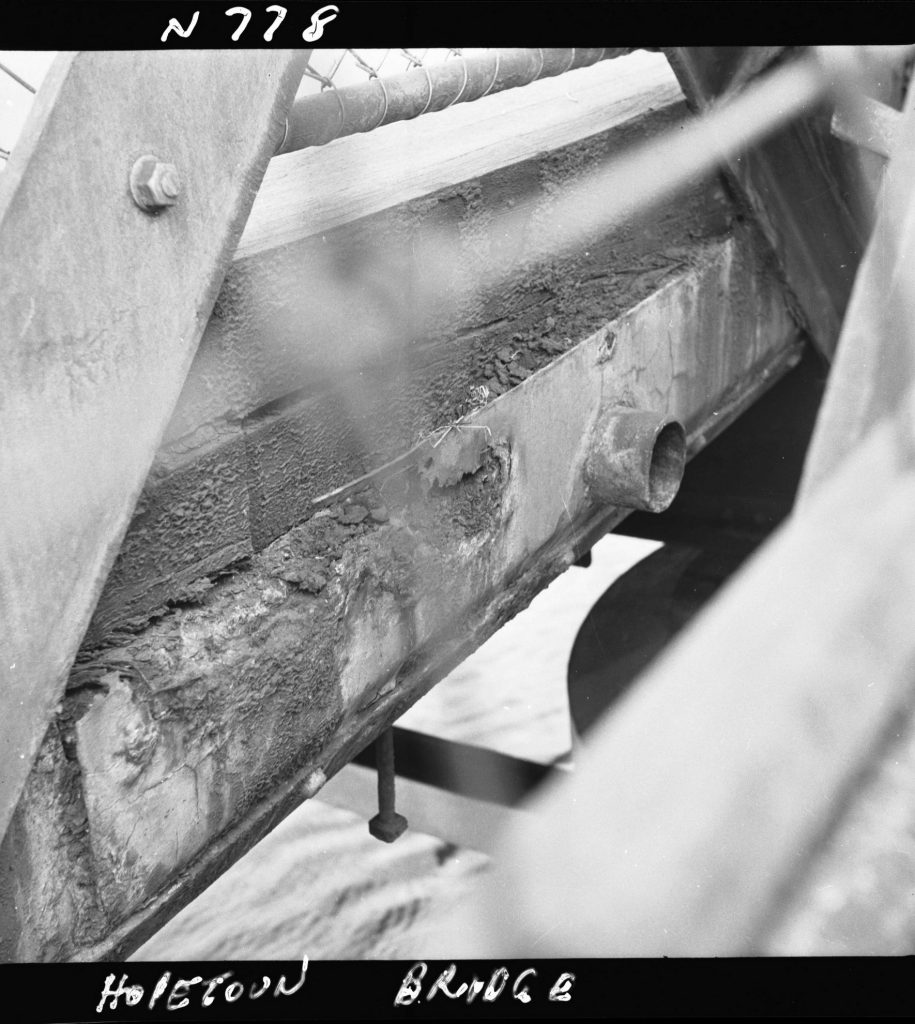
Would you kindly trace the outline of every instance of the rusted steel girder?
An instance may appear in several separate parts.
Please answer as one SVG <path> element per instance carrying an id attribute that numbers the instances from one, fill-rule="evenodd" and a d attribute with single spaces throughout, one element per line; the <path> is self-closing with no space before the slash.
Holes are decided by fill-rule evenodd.
<path id="1" fill-rule="evenodd" d="M 47 741 L 3 854 L 15 886 L 0 895 L 9 940 L 4 956 L 23 959 L 118 957 L 134 947 L 349 760 L 626 513 L 590 490 L 585 471 L 600 418 L 613 408 L 649 409 L 682 423 L 693 451 L 721 429 L 798 357 L 798 338 L 776 282 L 765 272 L 746 229 L 712 246 L 668 283 L 496 400 L 466 417 L 360 496 L 325 509 L 254 557 L 249 567 L 217 583 L 192 606 L 175 607 L 133 638 L 102 650 L 74 676 L 65 713 Z M 57 913 L 43 912 L 53 899 Z"/>
<path id="2" fill-rule="evenodd" d="M 395 455 L 440 424 L 445 391 L 477 390 L 484 353 L 494 361 L 515 330 L 528 340 L 528 322 L 539 313 L 554 353 L 569 341 L 567 328 L 599 298 L 619 310 L 623 301 L 675 267 L 701 240 L 725 229 L 733 209 L 701 175 L 712 173 L 721 137 L 743 147 L 823 92 L 822 76 L 811 61 L 797 63 L 706 120 L 679 125 L 686 112 L 668 68 L 651 68 L 646 78 L 622 67 L 619 79 L 582 72 L 594 81 L 570 103 L 567 97 L 519 141 L 514 125 L 487 121 L 487 159 L 464 165 L 454 151 L 454 122 L 474 130 L 465 107 L 426 121 L 422 140 L 446 141 L 447 171 L 430 161 L 410 184 L 406 204 L 382 216 L 349 229 L 345 217 L 366 213 L 364 187 L 348 187 L 353 165 L 380 155 L 416 123 L 396 126 L 369 151 L 360 138 L 276 160 L 276 191 L 261 198 L 275 212 L 263 220 L 245 259 L 234 266 L 172 422 L 177 453 L 165 453 L 144 494 L 143 511 L 128 534 L 90 626 L 90 644 L 133 617 L 149 614 L 202 578 L 263 547 L 313 511 L 312 500 Z M 430 278 L 416 272 L 413 240 L 448 294 L 459 279 L 474 281 L 455 302 L 461 313 L 460 331 L 446 307 L 444 325 L 416 330 L 422 303 L 404 300 L 424 291 Z M 403 145 L 371 177 L 370 200 L 396 206 Z M 345 294 L 327 254 L 356 272 Z M 425 223 L 451 241 L 428 252 L 421 226 Z M 325 191 L 312 186 L 322 166 L 306 159 L 327 155 Z M 298 403 L 287 401 L 296 382 L 305 380 L 311 397 Z M 387 291 L 392 301 L 367 309 L 360 297 Z M 540 299 L 531 288 L 529 260 L 545 260 L 538 272 Z M 625 226 L 634 202 L 642 210 L 637 233 Z M 308 279 L 315 280 L 314 297 L 291 299 Z M 435 401 L 403 401 L 408 379 L 412 395 L 435 394 Z M 418 198 L 445 178 L 454 184 L 426 199 Z M 583 157 L 599 171 L 583 177 L 576 172 Z M 522 354 L 528 371 L 543 357 Z M 298 226 L 279 231 L 280 215 Z M 364 289 L 358 280 L 366 270 L 373 283 Z M 371 361 L 373 350 L 395 357 Z M 492 98 L 495 109 L 513 95 Z M 565 256 L 555 250 L 564 235 Z"/>
<path id="3" fill-rule="evenodd" d="M 5 383 L 0 422 L 0 676 L 4 712 L 0 726 L 0 835 L 4 832 L 45 731 L 61 697 L 67 675 L 153 459 L 269 158 L 282 135 L 284 114 L 293 97 L 306 51 L 212 51 L 189 62 L 183 53 L 145 51 L 141 53 L 90 52 L 58 56 L 38 94 L 22 136 L 0 180 L 0 373 Z M 147 154 L 179 168 L 184 187 L 176 204 L 161 212 L 141 209 L 130 192 L 130 173 L 137 160 Z"/>
<path id="4" fill-rule="evenodd" d="M 572 103 L 554 81 L 543 83 L 554 96 L 546 110 L 517 91 L 492 98 L 486 126 L 475 125 L 468 106 L 368 135 L 273 160 L 241 242 L 246 255 L 233 263 L 169 426 L 169 440 L 162 447 L 85 638 L 90 646 L 131 618 L 147 616 L 205 576 L 261 549 L 316 510 L 314 500 L 404 452 L 450 419 L 484 379 L 496 395 L 510 383 L 506 374 L 531 370 L 579 338 L 581 319 L 608 317 L 649 293 L 681 264 L 684 252 L 726 232 L 734 211 L 713 178 L 643 215 L 639 232 L 613 231 L 568 258 L 544 264 L 539 252 L 552 241 L 549 213 L 584 159 L 596 164 L 635 138 L 652 138 L 672 129 L 687 112 L 675 80 L 661 58 L 649 65 L 637 54 L 635 72 L 620 61 L 585 70 L 591 86 L 578 86 Z M 433 252 L 447 275 L 431 301 L 421 301 L 429 261 L 416 258 L 436 232 L 449 232 Z M 538 262 L 537 276 L 526 264 L 504 286 L 492 281 L 506 249 Z M 400 188 L 404 140 L 410 140 L 411 166 L 406 197 Z M 454 296 L 453 287 L 470 274 L 483 286 Z M 474 131 L 474 160 L 467 167 L 461 140 Z M 268 232 L 257 210 L 273 209 Z M 524 138 L 517 137 L 518 116 L 526 121 Z M 352 174 L 369 161 L 373 175 Z"/>

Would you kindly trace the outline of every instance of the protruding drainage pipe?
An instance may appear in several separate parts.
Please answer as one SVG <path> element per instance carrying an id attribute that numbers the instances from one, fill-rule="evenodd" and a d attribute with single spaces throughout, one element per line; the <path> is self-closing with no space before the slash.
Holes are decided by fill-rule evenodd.
<path id="1" fill-rule="evenodd" d="M 592 442 L 585 466 L 585 478 L 591 495 L 605 503 L 627 508 L 655 512 L 663 511 L 671 504 L 679 488 L 686 462 L 686 434 L 681 424 L 668 416 L 622 407 L 613 407 L 602 415 L 592 436 Z"/>

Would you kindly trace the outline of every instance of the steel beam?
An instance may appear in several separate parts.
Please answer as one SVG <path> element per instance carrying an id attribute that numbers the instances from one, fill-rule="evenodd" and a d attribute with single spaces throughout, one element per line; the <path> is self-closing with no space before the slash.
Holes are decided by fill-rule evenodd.
<path id="1" fill-rule="evenodd" d="M 632 52 L 630 48 L 513 48 L 491 50 L 484 54 L 467 57 L 461 55 L 442 63 L 418 67 L 397 75 L 375 75 L 360 84 L 337 87 L 325 81 L 321 92 L 306 94 L 295 101 L 289 114 L 287 131 L 279 152 L 286 153 L 325 144 L 333 140 L 425 114 L 444 110 L 458 103 L 465 103 Z"/>
<path id="2" fill-rule="evenodd" d="M 861 202 L 864 180 L 852 156 L 830 133 L 828 116 L 819 108 L 744 152 L 729 156 L 726 170 L 737 194 L 742 196 L 770 242 L 795 303 L 796 313 L 820 351 L 829 358 L 834 351 L 847 302 L 869 231 L 869 212 Z M 765 47 L 722 48 L 681 47 L 664 49 L 689 102 L 699 112 L 711 110 L 724 98 L 731 99 L 770 62 L 782 60 L 781 48 Z"/>
<path id="3" fill-rule="evenodd" d="M 58 56 L 39 91 L 25 129 L 0 180 L 0 368 L 5 388 L 0 410 L 0 660 L 4 713 L 0 727 L 0 835 L 4 832 L 51 717 L 59 703 L 67 675 L 155 454 L 271 153 L 282 136 L 283 119 L 301 73 L 301 56 L 289 51 L 212 52 L 189 59 L 185 53 L 148 51 L 140 53 L 91 52 Z M 139 207 L 130 192 L 131 169 L 147 154 L 178 169 L 172 180 L 174 205 L 150 210 Z"/>
<path id="4" fill-rule="evenodd" d="M 909 89 L 902 118 L 898 121 L 894 146 L 877 205 L 878 216 L 853 293 L 802 480 L 799 504 L 802 508 L 864 438 L 882 420 L 897 413 L 907 397 L 915 374 L 915 359 L 912 354 L 911 326 L 915 319 L 915 298 L 908 272 L 915 255 L 915 233 L 910 222 L 912 182 L 915 177 L 915 90 Z"/>
<path id="5" fill-rule="evenodd" d="M 717 243 L 660 289 L 498 398 L 433 437 L 365 491 L 328 507 L 269 546 L 246 567 L 117 645 L 99 651 L 74 674 L 60 726 L 51 732 L 3 856 L 18 887 L 15 902 L 0 895 L 17 958 L 112 957 L 130 950 L 348 761 L 581 554 L 582 548 L 626 514 L 590 490 L 585 468 L 600 417 L 623 402 L 682 421 L 693 452 L 799 357 L 798 339 L 776 283 L 761 269 L 749 233 Z M 55 919 L 40 911 L 59 890 Z M 68 824 L 74 806 L 85 816 L 77 829 Z"/>

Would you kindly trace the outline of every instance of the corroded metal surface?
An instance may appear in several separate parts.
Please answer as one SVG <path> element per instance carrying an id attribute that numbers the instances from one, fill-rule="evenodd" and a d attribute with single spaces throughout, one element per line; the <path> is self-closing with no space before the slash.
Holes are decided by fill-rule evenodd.
<path id="1" fill-rule="evenodd" d="M 23 958 L 112 956 L 132 947 L 236 857 L 343 764 L 575 559 L 589 536 L 618 520 L 623 512 L 593 499 L 583 477 L 591 430 L 605 410 L 618 406 L 655 409 L 684 423 L 694 451 L 797 356 L 796 332 L 775 281 L 762 270 L 751 234 L 741 228 L 646 299 L 416 451 L 409 462 L 275 540 L 246 567 L 171 609 L 130 640 L 101 650 L 73 674 L 63 716 L 48 733 L 41 762 L 6 846 L 15 881 L 0 895 L 7 924 L 5 955 Z M 62 843 L 32 816 L 44 805 L 56 808 Z M 43 911 L 54 898 L 69 909 L 53 921 Z"/>
<path id="2" fill-rule="evenodd" d="M 684 471 L 686 458 L 686 438 L 682 425 L 673 419 L 649 410 L 620 408 L 607 410 L 595 428 L 585 469 L 586 480 L 592 493 L 602 501 L 625 508 L 654 512 L 664 511 L 675 498 Z"/>
<path id="3" fill-rule="evenodd" d="M 288 222 L 302 220 L 307 237 L 274 236 L 273 245 L 233 262 L 169 426 L 169 439 L 155 463 L 88 630 L 89 643 L 186 595 L 199 579 L 261 549 L 314 512 L 314 500 L 389 461 L 453 420 L 483 396 L 496 397 L 701 257 L 703 248 L 727 236 L 735 213 L 716 178 L 698 182 L 675 200 L 664 201 L 640 219 L 639 226 L 594 233 L 580 250 L 560 260 L 550 253 L 551 216 L 559 197 L 590 166 L 639 141 L 669 132 L 688 111 L 667 68 L 631 71 L 621 67 L 603 110 L 597 100 L 608 92 L 606 81 L 577 86 L 572 100 L 562 95 L 526 123 L 520 139 L 513 119 L 497 112 L 508 97 L 493 97 L 497 110 L 481 129 L 459 120 L 456 132 L 442 136 L 416 124 L 391 126 L 405 144 L 424 148 L 425 195 L 316 233 L 328 208 L 344 218 L 364 213 L 359 195 L 381 191 L 387 203 L 403 171 L 398 148 L 379 140 L 370 151 L 364 139 L 346 139 L 300 163 L 298 155 L 276 160 L 285 177 L 268 174 L 254 210 L 274 204 Z M 423 283 L 427 265 L 415 256 L 434 235 L 447 233 L 447 273 L 432 297 Z M 454 152 L 452 137 L 486 139 L 497 166 Z M 506 283 L 497 278 L 506 251 L 523 263 Z M 374 172 L 366 183 L 352 169 L 370 158 Z M 567 109 L 583 120 L 556 128 Z M 305 211 L 294 205 L 302 194 L 311 200 Z M 468 277 L 481 287 L 460 291 Z M 450 123 L 461 109 L 440 114 Z M 580 107 L 600 113 L 583 118 Z"/>

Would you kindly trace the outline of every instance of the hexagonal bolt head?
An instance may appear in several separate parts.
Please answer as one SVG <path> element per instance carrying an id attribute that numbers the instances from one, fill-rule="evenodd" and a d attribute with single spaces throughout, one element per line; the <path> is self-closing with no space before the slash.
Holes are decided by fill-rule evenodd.
<path id="1" fill-rule="evenodd" d="M 368 828 L 371 835 L 380 840 L 389 843 L 393 842 L 405 832 L 408 826 L 407 818 L 395 812 L 386 814 L 380 813 L 371 818 L 368 823 Z"/>
<path id="2" fill-rule="evenodd" d="M 176 167 L 172 164 L 163 162 L 151 155 L 146 155 L 136 161 L 130 173 L 130 191 L 135 202 L 144 211 L 153 212 L 176 203 L 181 190 L 181 181 Z"/>

